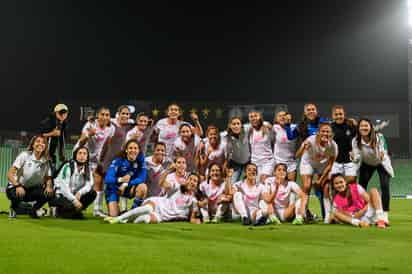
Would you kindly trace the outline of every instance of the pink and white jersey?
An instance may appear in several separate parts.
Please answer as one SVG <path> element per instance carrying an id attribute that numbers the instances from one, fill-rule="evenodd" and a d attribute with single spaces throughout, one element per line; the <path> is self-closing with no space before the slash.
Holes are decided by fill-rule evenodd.
<path id="1" fill-rule="evenodd" d="M 292 193 L 296 194 L 300 193 L 301 189 L 297 183 L 292 181 L 289 181 L 284 184 L 280 184 L 278 187 L 278 190 L 275 198 L 274 203 L 275 208 L 281 209 L 286 208 L 288 207 L 291 200 L 290 198 Z M 265 184 L 267 187 L 266 191 L 268 192 L 272 192 L 273 193 L 276 189 L 275 177 L 270 177 L 265 180 Z"/>
<path id="2" fill-rule="evenodd" d="M 223 182 L 222 181 L 220 185 L 217 185 L 211 182 L 210 182 L 205 181 L 200 184 L 199 188 L 201 192 L 202 192 L 207 196 L 208 200 L 209 206 L 212 210 L 217 207 L 217 201 L 219 197 L 219 196 L 223 194 L 225 190 L 225 183 Z"/>
<path id="3" fill-rule="evenodd" d="M 296 139 L 292 140 L 289 140 L 287 136 L 286 130 L 279 125 L 280 124 L 275 124 L 273 127 L 273 131 L 275 135 L 274 153 L 274 157 L 276 162 L 286 162 L 295 161 L 296 145 Z"/>
<path id="4" fill-rule="evenodd" d="M 148 190 L 147 197 L 158 196 L 160 196 L 161 192 L 161 188 L 159 184 L 160 178 L 164 171 L 165 172 L 170 162 L 166 160 L 165 160 L 160 164 L 155 164 L 153 160 L 153 156 L 150 156 L 145 158 L 147 173 L 147 178 L 146 182 L 145 182 L 148 188 Z"/>
<path id="5" fill-rule="evenodd" d="M 365 189 L 361 186 L 360 185 L 355 183 L 356 184 L 348 184 L 347 186 L 351 192 L 352 199 L 349 201 L 348 197 L 343 196 L 339 194 L 336 194 L 333 199 L 333 204 L 335 209 L 343 210 L 352 214 L 358 211 L 366 206 L 367 202 L 363 199 L 362 195 L 365 193 Z"/>
<path id="6" fill-rule="evenodd" d="M 103 128 L 99 127 L 98 123 L 96 122 L 87 122 L 84 126 L 82 130 L 82 134 L 88 136 L 87 142 L 85 146 L 88 148 L 90 155 L 90 162 L 98 163 L 102 149 L 104 144 L 107 139 L 113 136 L 115 129 L 113 125 L 103 127 Z M 96 133 L 92 136 L 89 136 L 89 132 L 91 128 L 95 129 Z M 79 142 L 74 146 L 74 150 L 79 146 Z"/>
<path id="7" fill-rule="evenodd" d="M 310 145 L 310 148 L 303 153 L 302 160 L 308 163 L 312 166 L 316 166 L 322 164 L 326 164 L 328 160 L 332 157 L 337 157 L 338 153 L 338 149 L 337 145 L 334 140 L 332 140 L 325 146 L 321 146 L 316 143 L 316 135 L 314 135 L 307 138 L 306 141 L 309 141 Z"/>
<path id="8" fill-rule="evenodd" d="M 147 129 L 143 131 L 139 130 L 137 126 L 135 126 L 135 127 L 128 131 L 126 137 L 126 142 L 133 138 L 137 138 L 136 139 L 142 149 L 144 154 L 146 154 L 147 150 L 147 144 L 148 146 L 150 136 L 152 132 L 152 130 L 151 128 L 147 128 Z"/>
<path id="9" fill-rule="evenodd" d="M 180 185 L 184 183 L 186 180 L 186 173 L 184 177 L 177 176 L 177 174 L 175 172 L 167 175 L 165 180 L 170 184 L 170 188 L 169 191 L 166 191 L 166 190 L 162 188 L 161 195 L 170 195 L 180 190 Z"/>
<path id="10" fill-rule="evenodd" d="M 216 163 L 220 165 L 223 165 L 225 161 L 226 150 L 226 146 L 225 142 L 220 142 L 219 147 L 218 145 L 217 149 L 211 151 L 208 156 L 208 165 L 209 167 L 212 163 Z M 206 141 L 205 144 L 205 151 L 207 152 L 209 149 L 210 145 L 208 141 Z"/>
<path id="11" fill-rule="evenodd" d="M 251 131 L 249 139 L 251 147 L 251 162 L 260 165 L 264 164 L 264 163 L 273 159 L 273 154 L 272 145 L 271 134 L 267 133 L 268 132 L 264 133 L 263 129 L 258 130 L 252 129 L 251 130 Z"/>
<path id="12" fill-rule="evenodd" d="M 179 190 L 169 197 L 168 198 L 164 197 L 155 198 L 156 207 L 155 211 L 158 215 L 162 221 L 183 220 L 188 220 L 191 210 L 197 211 L 197 201 L 193 194 L 182 194 Z"/>
<path id="13" fill-rule="evenodd" d="M 160 120 L 159 120 L 154 127 L 155 130 L 159 132 L 159 134 L 158 141 L 166 144 L 166 157 L 170 158 L 171 160 L 173 149 L 173 145 L 175 141 L 178 137 L 179 129 L 180 125 L 184 123 L 189 123 L 178 120 L 177 120 L 175 124 L 169 124 L 168 122 L 168 118 L 164 118 Z"/>
<path id="14" fill-rule="evenodd" d="M 259 200 L 261 199 L 261 195 L 266 192 L 265 186 L 262 184 L 256 184 L 252 186 L 250 186 L 245 182 L 247 181 L 240 181 L 236 183 L 235 182 L 234 187 L 235 189 L 243 194 L 243 198 L 245 203 L 245 206 L 250 209 L 255 209 L 259 208 Z"/>
<path id="15" fill-rule="evenodd" d="M 179 155 L 183 156 L 186 160 L 187 167 L 187 171 L 191 172 L 195 170 L 195 155 L 197 150 L 198 150 L 200 143 L 200 138 L 196 135 L 194 135 L 193 141 L 188 144 L 184 143 L 181 138 L 177 138 L 173 146 L 173 158 L 174 158 L 178 155 Z"/>

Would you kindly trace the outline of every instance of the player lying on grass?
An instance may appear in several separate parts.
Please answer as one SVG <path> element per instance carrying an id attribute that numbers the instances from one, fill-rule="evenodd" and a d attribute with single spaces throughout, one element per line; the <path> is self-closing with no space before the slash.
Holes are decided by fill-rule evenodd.
<path id="1" fill-rule="evenodd" d="M 93 189 L 94 178 L 92 170 L 89 164 L 89 152 L 87 148 L 80 146 L 73 151 L 73 159 L 63 165 L 60 169 L 57 176 L 54 181 L 56 193 L 55 198 L 49 203 L 53 206 L 56 206 L 56 213 L 58 217 L 71 218 L 83 218 L 81 211 L 86 209 L 96 199 L 96 193 Z"/>
<path id="2" fill-rule="evenodd" d="M 199 189 L 200 195 L 203 199 L 199 197 L 199 204 L 200 210 L 204 223 L 217 223 L 221 220 L 225 213 L 227 213 L 230 208 L 230 202 L 232 201 L 231 188 L 231 184 L 230 180 L 234 170 L 228 170 L 226 178 L 223 178 L 223 173 L 222 166 L 216 163 L 214 163 L 208 168 L 209 172 L 208 173 L 207 180 L 201 183 Z"/>
<path id="3" fill-rule="evenodd" d="M 264 199 L 260 201 L 260 208 L 269 216 L 268 221 L 270 223 L 280 224 L 282 222 L 293 220 L 293 224 L 299 225 L 303 224 L 306 204 L 307 202 L 307 196 L 296 183 L 297 182 L 288 181 L 287 164 L 279 163 L 275 165 L 274 177 L 267 178 L 265 181 L 265 185 L 266 191 L 263 195 Z"/>
<path id="4" fill-rule="evenodd" d="M 122 151 L 119 156 L 113 160 L 106 174 L 105 179 L 106 188 L 105 193 L 106 198 L 109 210 L 109 216 L 119 216 L 119 197 L 125 197 L 130 199 L 134 198 L 134 202 L 133 206 L 135 207 L 139 206 L 145 197 L 147 192 L 147 187 L 144 183 L 146 176 L 145 158 L 139 147 L 137 140 L 132 139 L 127 141 Z"/>
<path id="5" fill-rule="evenodd" d="M 153 197 L 146 199 L 142 206 L 133 209 L 117 217 L 108 217 L 104 219 L 111 224 L 121 223 L 125 223 L 132 219 L 136 223 L 157 223 L 171 221 L 185 221 L 189 219 L 191 223 L 200 224 L 200 219 L 196 218 L 198 214 L 197 200 L 196 200 L 195 196 L 200 178 L 197 174 L 190 174 L 186 181 L 180 185 L 178 190 L 170 196 L 158 197 Z"/>
<path id="6" fill-rule="evenodd" d="M 376 188 L 372 188 L 368 193 L 359 185 L 355 183 L 348 184 L 345 178 L 342 174 L 337 174 L 332 176 L 332 181 L 334 196 L 333 200 L 334 206 L 334 212 L 331 216 L 331 221 L 333 221 L 351 224 L 357 227 L 367 227 L 374 223 L 379 228 L 385 228 L 386 226 L 384 219 L 384 216 L 382 208 L 382 203 L 380 195 Z"/>

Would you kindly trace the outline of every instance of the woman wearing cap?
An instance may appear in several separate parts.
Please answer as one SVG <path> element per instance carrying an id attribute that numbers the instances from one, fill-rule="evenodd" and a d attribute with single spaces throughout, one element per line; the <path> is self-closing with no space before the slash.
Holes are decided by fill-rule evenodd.
<path id="1" fill-rule="evenodd" d="M 41 121 L 39 130 L 42 135 L 48 139 L 48 152 L 52 162 L 52 166 L 53 172 L 55 172 L 56 166 L 56 157 L 55 155 L 57 147 L 59 154 L 59 159 L 62 163 L 65 160 L 64 153 L 65 140 L 67 123 L 68 112 L 69 110 L 67 106 L 63 104 L 57 104 L 54 109 L 54 112 Z"/>
<path id="2" fill-rule="evenodd" d="M 53 189 L 51 173 L 51 168 L 47 148 L 47 139 L 40 135 L 32 138 L 32 139 L 27 150 L 20 153 L 9 170 L 7 176 L 9 182 L 7 188 L 6 193 L 8 198 L 11 202 L 10 213 L 10 218 L 15 218 L 18 207 L 22 201 L 27 202 L 36 201 L 29 215 L 34 218 L 38 218 L 36 211 L 42 207 L 53 195 Z"/>

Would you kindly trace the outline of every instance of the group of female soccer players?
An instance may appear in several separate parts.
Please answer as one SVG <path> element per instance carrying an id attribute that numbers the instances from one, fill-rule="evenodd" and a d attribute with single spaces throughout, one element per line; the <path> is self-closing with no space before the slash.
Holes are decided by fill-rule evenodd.
<path id="1" fill-rule="evenodd" d="M 139 113 L 132 124 L 128 106 L 120 106 L 113 119 L 109 108 L 101 107 L 96 116 L 85 124 L 79 140 L 74 148 L 72 159 L 53 172 L 50 167 L 47 150 L 47 134 L 35 136 L 27 149 L 18 156 L 8 173 L 7 197 L 11 200 L 10 217 L 15 217 L 19 212 L 19 203 L 35 201 L 29 215 L 38 219 L 38 209 L 48 202 L 56 217 L 82 218 L 82 211 L 94 202 L 93 213 L 110 223 L 156 223 L 170 221 L 188 221 L 198 224 L 238 220 L 245 225 L 262 225 L 289 222 L 298 225 L 316 220 L 316 216 L 309 210 L 309 195 L 312 190 L 319 199 L 324 223 L 346 223 L 361 227 L 373 225 L 383 229 L 389 225 L 390 179 L 394 174 L 384 138 L 368 119 L 347 119 L 343 106 L 333 106 L 331 119 L 320 117 L 315 104 L 309 103 L 304 106 L 303 120 L 295 125 L 289 112 L 281 111 L 275 114 L 273 123 L 264 121 L 261 113 L 252 110 L 248 115 L 249 121 L 245 125 L 240 117 L 231 117 L 226 130 L 220 131 L 215 125 L 209 125 L 204 132 L 197 115 L 192 113 L 190 123 L 181 120 L 181 109 L 176 103 L 168 106 L 167 117 L 154 122 L 146 113 Z M 367 192 L 367 185 L 376 169 L 379 175 L 381 195 L 375 187 Z M 300 187 L 296 182 L 298 168 L 302 183 Z"/>

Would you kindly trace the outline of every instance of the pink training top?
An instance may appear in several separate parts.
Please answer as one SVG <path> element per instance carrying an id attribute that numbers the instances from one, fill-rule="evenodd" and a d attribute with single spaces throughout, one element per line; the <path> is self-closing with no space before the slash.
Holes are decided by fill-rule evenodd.
<path id="1" fill-rule="evenodd" d="M 365 200 L 362 197 L 359 192 L 358 185 L 356 184 L 348 184 L 347 186 L 349 187 L 351 192 L 352 198 L 352 202 L 353 203 L 349 204 L 348 198 L 338 194 L 334 197 L 333 201 L 336 208 L 347 212 L 352 213 L 356 212 L 363 208 L 366 204 Z"/>

